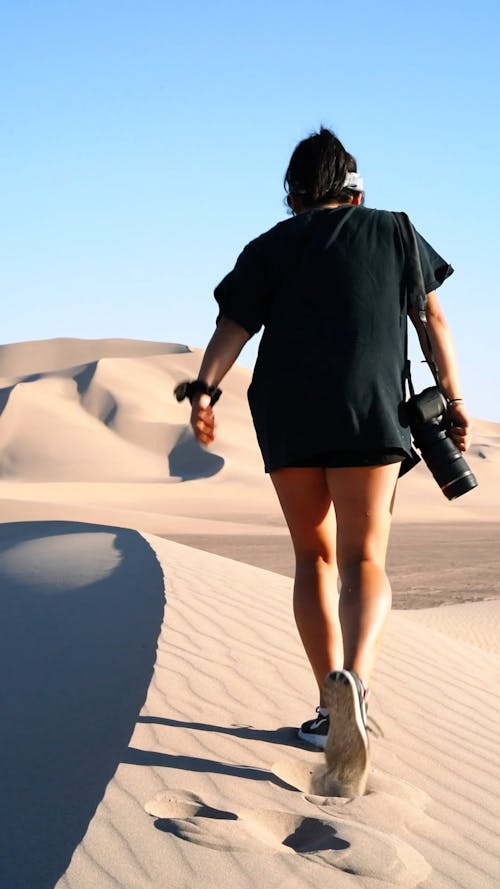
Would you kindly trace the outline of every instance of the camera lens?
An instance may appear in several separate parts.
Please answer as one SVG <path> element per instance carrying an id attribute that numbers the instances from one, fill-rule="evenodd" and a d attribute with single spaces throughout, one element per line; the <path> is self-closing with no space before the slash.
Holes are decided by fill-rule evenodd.
<path id="1" fill-rule="evenodd" d="M 450 500 L 455 499 L 477 486 L 477 480 L 454 442 L 442 431 L 436 434 L 432 446 L 422 446 L 422 455 L 444 495 Z"/>
<path id="2" fill-rule="evenodd" d="M 470 469 L 467 469 L 461 477 L 454 479 L 446 485 L 442 487 L 443 492 L 449 500 L 455 499 L 476 487 L 478 483 L 474 475 Z"/>
<path id="3" fill-rule="evenodd" d="M 477 481 L 458 448 L 449 435 L 446 419 L 446 401 L 437 387 L 429 387 L 418 395 L 413 395 L 407 404 L 410 427 L 416 447 L 421 451 L 421 455 L 444 494 L 450 501 L 477 487 Z"/>

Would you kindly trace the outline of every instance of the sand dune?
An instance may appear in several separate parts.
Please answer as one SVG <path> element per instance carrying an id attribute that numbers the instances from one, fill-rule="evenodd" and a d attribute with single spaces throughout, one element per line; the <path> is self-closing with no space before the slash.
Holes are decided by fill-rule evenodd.
<path id="1" fill-rule="evenodd" d="M 187 406 L 177 404 L 172 393 L 176 381 L 196 374 L 201 354 L 182 345 L 114 340 L 55 340 L 0 348 L 0 498 L 0 643 L 2 707 L 2 828 L 0 832 L 0 886 L 10 889 L 179 889 L 328 886 L 373 889 L 395 886 L 435 889 L 493 889 L 500 881 L 498 851 L 499 738 L 498 677 L 500 663 L 497 536 L 500 516 L 500 424 L 477 420 L 470 460 L 481 487 L 450 505 L 421 465 L 400 484 L 390 564 L 399 608 L 418 604 L 420 611 L 394 610 L 373 681 L 370 716 L 373 755 L 366 796 L 352 800 L 330 797 L 323 779 L 323 757 L 296 741 L 296 725 L 314 712 L 315 690 L 291 615 L 290 545 L 272 487 L 263 472 L 244 396 L 250 373 L 236 366 L 227 378 L 218 410 L 219 434 L 213 450 L 198 448 L 187 429 Z M 158 537 L 160 533 L 235 557 L 238 561 Z M 244 564 L 252 559 L 283 571 L 282 575 Z M 421 605 L 448 601 L 462 604 L 428 609 Z"/>
<path id="2" fill-rule="evenodd" d="M 482 609 L 489 606 L 487 621 L 499 620 L 499 602 L 457 607 L 455 623 L 436 629 L 426 613 L 394 612 L 374 679 L 370 713 L 373 759 L 366 796 L 352 800 L 330 797 L 321 791 L 322 754 L 300 747 L 293 727 L 311 711 L 315 690 L 294 628 L 289 604 L 291 580 L 170 542 L 112 528 L 58 523 L 3 525 L 0 565 L 2 611 L 2 681 L 7 694 L 3 812 L 2 885 L 15 889 L 118 887 L 225 887 L 282 886 L 389 887 L 493 889 L 498 879 L 499 708 L 494 680 L 500 656 L 464 639 L 453 627 L 484 623 Z M 164 586 L 168 605 L 162 621 Z"/>
<path id="3" fill-rule="evenodd" d="M 2 765 L 2 828 L 0 832 L 0 886 L 11 889 L 52 887 L 64 872 L 122 758 L 151 680 L 164 605 L 164 577 L 154 553 L 138 532 L 74 523 L 23 523 L 0 526 L 0 679 L 2 707 L 1 757 Z"/>
<path id="4" fill-rule="evenodd" d="M 89 520 L 87 491 L 98 507 L 119 503 L 111 521 L 129 526 L 129 516 L 119 514 L 139 509 L 145 514 L 146 530 L 168 533 L 161 515 L 189 515 L 209 533 L 211 519 L 258 525 L 283 525 L 275 495 L 263 471 L 245 397 L 251 374 L 237 365 L 224 382 L 224 395 L 217 408 L 218 437 L 214 448 L 204 450 L 196 443 L 187 427 L 188 408 L 176 402 L 172 392 L 176 381 L 196 375 L 201 353 L 185 346 L 121 340 L 56 340 L 5 346 L 0 350 L 0 480 L 0 494 L 6 502 L 6 518 L 16 519 L 16 503 L 28 501 L 60 507 L 60 518 Z M 480 482 L 479 488 L 451 504 L 444 498 L 424 465 L 419 465 L 400 483 L 395 521 L 498 521 L 500 517 L 500 424 L 476 421 L 474 442 L 469 461 Z M 65 513 L 66 502 L 83 507 L 81 515 Z M 147 496 L 136 490 L 141 483 L 148 486 Z M 85 484 L 77 498 L 75 484 Z"/>
<path id="5" fill-rule="evenodd" d="M 32 375 L 57 371 L 77 365 L 87 365 L 104 358 L 137 357 L 150 355 L 184 353 L 190 351 L 187 346 L 178 344 L 122 339 L 104 339 L 92 340 L 73 338 L 54 338 L 56 339 L 30 341 L 0 346 L 0 379 L 2 386 Z"/>

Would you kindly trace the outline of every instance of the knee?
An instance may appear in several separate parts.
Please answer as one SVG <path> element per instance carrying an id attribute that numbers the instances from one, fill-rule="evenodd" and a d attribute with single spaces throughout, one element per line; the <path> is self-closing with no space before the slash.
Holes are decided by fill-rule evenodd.
<path id="1" fill-rule="evenodd" d="M 375 553 L 361 552 L 357 554 L 350 554 L 348 558 L 339 559 L 339 574 L 342 582 L 349 578 L 355 577 L 368 572 L 385 573 L 385 557 L 382 557 Z"/>
<path id="2" fill-rule="evenodd" d="M 306 548 L 295 551 L 296 567 L 298 571 L 317 572 L 332 570 L 336 570 L 336 562 L 335 551 L 328 547 L 318 547 Z"/>

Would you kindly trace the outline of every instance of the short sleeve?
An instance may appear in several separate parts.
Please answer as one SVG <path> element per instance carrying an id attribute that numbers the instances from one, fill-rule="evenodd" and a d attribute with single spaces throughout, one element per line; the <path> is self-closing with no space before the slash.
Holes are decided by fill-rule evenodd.
<path id="1" fill-rule="evenodd" d="M 426 293 L 437 289 L 454 271 L 451 265 L 445 261 L 423 237 L 417 231 L 415 232 L 417 239 Z"/>
<path id="2" fill-rule="evenodd" d="M 214 295 L 219 305 L 218 322 L 222 315 L 241 325 L 251 336 L 257 333 L 265 322 L 268 314 L 276 273 L 276 266 L 271 260 L 269 238 L 263 235 L 248 244 L 238 258 L 235 267 L 215 288 Z"/>

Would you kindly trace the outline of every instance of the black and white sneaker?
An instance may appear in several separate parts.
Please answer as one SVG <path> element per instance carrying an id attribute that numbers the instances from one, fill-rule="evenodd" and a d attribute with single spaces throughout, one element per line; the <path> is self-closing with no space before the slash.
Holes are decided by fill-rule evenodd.
<path id="1" fill-rule="evenodd" d="M 325 750 L 327 738 L 329 730 L 330 719 L 328 714 L 324 715 L 320 712 L 320 707 L 316 708 L 317 716 L 313 719 L 307 721 L 303 723 L 298 731 L 298 738 L 320 749 Z"/>
<path id="2" fill-rule="evenodd" d="M 349 797 L 364 795 L 369 767 L 369 747 L 366 706 L 367 690 L 358 675 L 352 671 L 342 670 L 329 673 L 324 682 L 324 696 L 331 718 L 335 724 L 335 734 L 329 737 L 325 750 L 328 774 L 335 787 L 334 795 Z"/>

